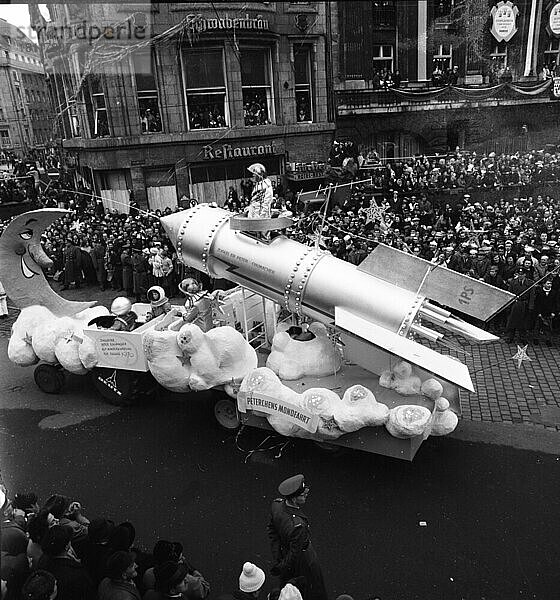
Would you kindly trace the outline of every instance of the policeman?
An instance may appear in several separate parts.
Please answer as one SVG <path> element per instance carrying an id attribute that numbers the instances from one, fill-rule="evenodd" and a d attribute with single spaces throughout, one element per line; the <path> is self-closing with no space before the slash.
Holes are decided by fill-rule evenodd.
<path id="1" fill-rule="evenodd" d="M 308 517 L 301 511 L 309 493 L 309 488 L 305 483 L 304 476 L 300 474 L 285 480 L 279 485 L 278 490 L 282 497 L 274 500 L 271 507 L 271 517 L 267 528 L 274 562 L 271 573 L 280 577 L 282 587 L 290 580 L 304 578 L 305 586 L 304 600 L 326 600 L 327 596 L 322 573 L 317 556 L 311 542 Z"/>

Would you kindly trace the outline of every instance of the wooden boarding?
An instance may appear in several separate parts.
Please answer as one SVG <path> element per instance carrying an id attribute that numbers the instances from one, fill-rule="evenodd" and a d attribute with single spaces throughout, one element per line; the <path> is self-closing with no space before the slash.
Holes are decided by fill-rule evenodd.
<path id="1" fill-rule="evenodd" d="M 380 243 L 358 267 L 358 269 L 395 285 L 431 299 L 441 304 L 484 321 L 488 320 L 512 300 L 515 295 L 441 266 L 436 266 L 428 261 Z"/>
<path id="2" fill-rule="evenodd" d="M 293 219 L 289 217 L 265 218 L 250 218 L 239 216 L 232 216 L 229 221 L 231 230 L 254 232 L 263 232 L 275 230 L 279 230 L 289 228 L 294 225 Z"/>

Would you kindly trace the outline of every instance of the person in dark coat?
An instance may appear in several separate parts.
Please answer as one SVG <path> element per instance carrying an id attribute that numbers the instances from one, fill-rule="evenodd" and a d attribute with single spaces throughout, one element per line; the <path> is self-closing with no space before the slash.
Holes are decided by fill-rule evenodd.
<path id="1" fill-rule="evenodd" d="M 50 573 L 43 570 L 38 570 L 31 574 L 23 584 L 21 592 L 21 597 L 25 600 L 55 600 L 58 592 L 56 578 Z"/>
<path id="2" fill-rule="evenodd" d="M 44 554 L 39 561 L 39 569 L 45 570 L 51 573 L 57 580 L 58 591 L 57 600 L 96 600 L 95 590 L 88 572 L 76 557 L 71 544 L 71 531 L 67 526 L 55 525 L 49 529 L 42 542 Z"/>
<path id="3" fill-rule="evenodd" d="M 559 301 L 557 292 L 553 290 L 551 280 L 547 279 L 541 285 L 536 287 L 534 291 L 534 312 L 535 316 L 534 335 L 536 336 L 545 335 L 547 344 L 550 345 L 552 341 L 552 337 L 554 329 L 554 320 L 558 311 Z M 535 338 L 535 343 L 539 342 Z"/>
<path id="4" fill-rule="evenodd" d="M 80 557 L 84 565 L 88 571 L 95 587 L 97 587 L 105 575 L 107 559 L 115 551 L 109 546 L 109 541 L 111 534 L 115 527 L 115 523 L 107 518 L 99 517 L 92 520 L 88 528 L 88 533 L 87 538 L 81 548 Z"/>
<path id="5" fill-rule="evenodd" d="M 91 251 L 91 255 L 97 278 L 98 283 L 101 291 L 104 291 L 107 283 L 107 272 L 105 264 L 106 246 L 99 237 L 95 242 Z"/>
<path id="6" fill-rule="evenodd" d="M 122 273 L 122 287 L 125 292 L 127 296 L 132 296 L 133 290 L 133 274 L 131 254 L 130 249 L 130 245 L 126 244 L 123 248 L 121 255 Z"/>
<path id="7" fill-rule="evenodd" d="M 80 288 L 81 276 L 81 251 L 79 247 L 75 246 L 72 240 L 69 237 L 66 241 L 66 246 L 63 252 L 64 276 L 64 284 L 61 289 L 68 289 L 71 284 L 74 283 L 76 288 Z"/>
<path id="8" fill-rule="evenodd" d="M 309 490 L 305 483 L 303 475 L 296 475 L 281 483 L 278 490 L 282 497 L 274 500 L 271 507 L 271 514 L 268 526 L 268 531 L 274 563 L 270 574 L 280 577 L 282 587 L 293 578 L 305 577 L 305 589 L 304 600 L 326 600 L 328 596 L 325 587 L 322 571 L 310 538 L 309 520 L 302 510 L 307 498 Z"/>
<path id="9" fill-rule="evenodd" d="M 123 551 L 118 551 L 110 556 L 107 561 L 107 572 L 108 576 L 101 581 L 98 588 L 98 600 L 141 600 L 141 595 L 133 580 L 137 575 L 137 566 L 134 553 Z"/>
<path id="10" fill-rule="evenodd" d="M 1 529 L 0 574 L 0 578 L 7 583 L 10 594 L 15 590 L 19 590 L 29 573 L 29 564 L 27 558 L 27 546 L 28 542 L 26 534 L 20 523 L 18 523 L 18 519 L 12 504 L 10 502 L 5 509 Z"/>
<path id="11" fill-rule="evenodd" d="M 138 248 L 135 248 L 131 258 L 133 279 L 133 294 L 135 297 L 137 302 L 144 301 L 148 287 L 148 273 L 150 269 L 146 254 Z"/>
<path id="12" fill-rule="evenodd" d="M 530 305 L 531 295 L 528 291 L 535 282 L 527 276 L 527 270 L 523 267 L 519 267 L 516 276 L 509 281 L 507 291 L 516 295 L 517 297 L 511 308 L 506 327 L 506 341 L 511 343 L 515 336 L 515 332 L 518 331 L 521 338 L 523 340 L 528 326 L 528 322 L 530 314 Z"/>

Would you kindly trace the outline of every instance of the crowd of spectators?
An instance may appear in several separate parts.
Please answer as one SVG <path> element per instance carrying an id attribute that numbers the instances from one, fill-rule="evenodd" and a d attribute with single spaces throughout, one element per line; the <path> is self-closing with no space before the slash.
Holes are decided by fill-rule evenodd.
<path id="1" fill-rule="evenodd" d="M 244 92 L 244 122 L 246 126 L 256 126 L 270 124 L 268 112 L 268 103 L 266 93 L 263 89 L 258 91 Z"/>
<path id="2" fill-rule="evenodd" d="M 0 575 L 2 581 L 1 600 L 109 600 L 165 600 L 171 598 L 186 600 L 203 600 L 209 596 L 211 587 L 207 579 L 192 562 L 181 542 L 158 539 L 149 552 L 135 544 L 136 532 L 134 525 L 129 522 L 117 523 L 107 514 L 90 519 L 86 517 L 80 504 L 61 494 L 53 494 L 41 505 L 36 493 L 16 493 L 4 503 L 1 528 L 1 543 L 2 559 Z M 239 565 L 239 578 L 234 590 L 214 595 L 219 600 L 255 600 L 263 590 L 269 591 L 268 600 L 303 600 L 300 590 L 290 583 L 280 589 L 267 582 L 264 570 L 248 561 Z"/>
<path id="3" fill-rule="evenodd" d="M 374 68 L 371 77 L 371 84 L 374 89 L 383 89 L 396 88 L 400 87 L 402 79 L 399 70 L 393 71 L 388 68 L 379 68 L 381 69 Z"/>
<path id="4" fill-rule="evenodd" d="M 431 81 L 434 86 L 438 86 L 451 85 L 456 86 L 458 83 L 460 75 L 458 66 L 446 67 L 444 63 L 436 62 L 431 77 Z"/>
<path id="5" fill-rule="evenodd" d="M 421 155 L 388 161 L 383 166 L 373 152 L 366 157 L 366 162 L 374 167 L 367 173 L 373 177 L 373 184 L 376 189 L 388 192 L 396 191 L 403 194 L 418 194 L 458 189 L 467 191 L 478 188 L 499 188 L 560 181 L 560 150 L 552 146 L 548 151 L 517 152 L 513 154 L 479 153 L 458 151 L 441 156 L 431 156 Z"/>
<path id="6" fill-rule="evenodd" d="M 520 297 L 509 310 L 499 315 L 489 326 L 511 338 L 517 333 L 524 339 L 529 332 L 538 340 L 550 341 L 560 309 L 560 204 L 557 193 L 501 197 L 504 190 L 524 191 L 522 185 L 549 182 L 551 191 L 560 178 L 560 151 L 551 149 L 521 154 L 501 155 L 457 152 L 439 157 L 420 156 L 393 162 L 357 174 L 357 181 L 373 174 L 372 183 L 347 185 L 348 194 L 336 194 L 325 216 L 323 230 L 318 232 L 318 215 L 307 204 L 299 203 L 293 191 L 276 185 L 273 210 L 293 214 L 296 223 L 286 234 L 304 243 L 314 244 L 319 234 L 321 245 L 340 258 L 358 265 L 379 241 L 510 291 Z M 50 275 L 61 287 L 98 286 L 101 290 L 111 288 L 139 301 L 145 299 L 145 292 L 152 285 L 161 285 L 170 297 L 176 296 L 178 285 L 186 276 L 200 279 L 207 290 L 221 285 L 180 263 L 159 222 L 160 210 L 153 214 L 140 210 L 132 197 L 129 214 L 106 210 L 101 201 L 83 184 L 71 188 L 57 180 L 39 198 L 41 206 L 64 206 L 72 211 L 44 233 L 43 244 L 54 265 Z M 223 205 L 234 212 L 242 212 L 251 200 L 251 182 L 246 180 L 239 191 L 231 187 Z M 331 153 L 330 164 L 344 164 L 359 152 L 351 142 L 336 142 Z M 383 219 L 369 219 L 367 209 L 375 201 L 383 211 Z M 479 193 L 480 202 L 466 192 L 473 189 Z M 447 192 L 456 187 L 460 192 L 452 195 Z"/>

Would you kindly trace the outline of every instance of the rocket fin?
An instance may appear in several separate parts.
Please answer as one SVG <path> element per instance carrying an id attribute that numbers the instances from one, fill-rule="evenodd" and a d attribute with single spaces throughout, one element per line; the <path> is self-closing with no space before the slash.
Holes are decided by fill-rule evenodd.
<path id="1" fill-rule="evenodd" d="M 400 287 L 429 298 L 443 305 L 482 320 L 486 321 L 514 299 L 515 295 L 446 268 L 380 243 L 357 268 L 362 271 Z"/>
<path id="2" fill-rule="evenodd" d="M 366 340 L 379 347 L 442 378 L 447 381 L 469 391 L 474 392 L 473 384 L 467 366 L 454 358 L 444 355 L 404 337 L 398 335 L 363 318 L 343 308 L 335 307 L 335 325 Z"/>

